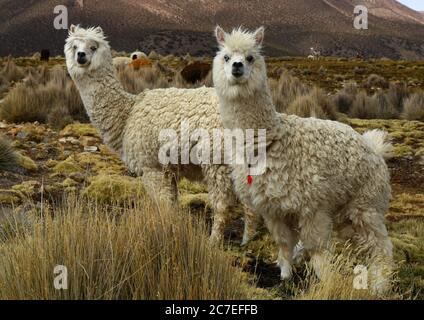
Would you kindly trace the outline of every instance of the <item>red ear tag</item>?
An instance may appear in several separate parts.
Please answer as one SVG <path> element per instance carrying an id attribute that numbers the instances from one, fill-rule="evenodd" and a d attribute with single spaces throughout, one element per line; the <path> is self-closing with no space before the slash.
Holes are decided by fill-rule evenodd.
<path id="1" fill-rule="evenodd" d="M 248 184 L 251 185 L 252 185 L 253 181 L 253 179 L 251 175 L 248 175 L 247 180 Z"/>

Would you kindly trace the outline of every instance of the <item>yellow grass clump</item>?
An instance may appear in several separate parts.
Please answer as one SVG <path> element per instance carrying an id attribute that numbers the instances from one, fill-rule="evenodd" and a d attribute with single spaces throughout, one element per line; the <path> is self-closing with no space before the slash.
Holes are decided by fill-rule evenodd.
<path id="1" fill-rule="evenodd" d="M 241 271 L 232 266 L 231 258 L 219 248 L 209 245 L 208 233 L 204 224 L 184 211 L 175 210 L 155 205 L 143 198 L 132 207 L 99 206 L 85 200 L 69 198 L 49 212 L 39 212 L 39 208 L 33 210 L 32 218 L 25 225 L 12 219 L 2 225 L 0 231 L 8 230 L 7 234 L 0 232 L 0 253 L 0 299 L 245 299 L 250 297 L 250 288 Z M 58 265 L 67 267 L 67 290 L 57 290 L 54 286 L 54 270 Z"/>

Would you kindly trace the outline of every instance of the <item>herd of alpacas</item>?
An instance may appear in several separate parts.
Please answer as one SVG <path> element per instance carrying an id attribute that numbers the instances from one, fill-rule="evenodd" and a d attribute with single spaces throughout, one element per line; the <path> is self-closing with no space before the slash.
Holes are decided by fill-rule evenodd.
<path id="1" fill-rule="evenodd" d="M 265 29 L 259 28 L 254 33 L 238 28 L 227 34 L 221 27 L 216 27 L 215 34 L 220 49 L 213 61 L 213 76 L 214 88 L 180 89 L 174 88 L 146 90 L 138 95 L 127 94 L 117 79 L 110 48 L 103 31 L 100 27 L 87 29 L 71 25 L 65 47 L 67 69 L 79 91 L 90 120 L 99 131 L 105 143 L 119 154 L 129 170 L 140 176 L 147 191 L 154 200 L 172 206 L 176 204 L 178 192 L 177 187 L 178 180 L 183 177 L 192 180 L 204 180 L 207 185 L 214 216 L 211 237 L 212 244 L 220 243 L 234 207 L 240 203 L 245 207 L 245 229 L 243 239 L 243 245 L 254 235 L 259 217 L 263 219 L 279 249 L 278 261 L 282 279 L 290 279 L 292 272 L 292 262 L 300 244 L 308 257 L 318 279 L 329 265 L 331 257 L 330 239 L 333 229 L 342 239 L 351 239 L 362 249 L 366 249 L 374 292 L 380 293 L 389 288 L 392 263 L 392 246 L 385 224 L 385 217 L 391 196 L 390 178 L 385 159 L 390 157 L 391 146 L 384 131 L 375 130 L 361 135 L 348 126 L 338 122 L 311 118 L 306 119 L 277 113 L 268 86 L 265 60 L 261 52 Z M 250 177 L 250 165 L 238 163 L 224 164 L 182 164 L 162 165 L 158 158 L 161 144 L 158 138 L 161 131 L 171 129 L 180 134 L 182 121 L 189 123 L 190 131 L 200 127 L 211 133 L 215 129 L 266 129 L 266 169 L 263 174 Z M 195 147 L 188 142 L 181 149 Z"/>

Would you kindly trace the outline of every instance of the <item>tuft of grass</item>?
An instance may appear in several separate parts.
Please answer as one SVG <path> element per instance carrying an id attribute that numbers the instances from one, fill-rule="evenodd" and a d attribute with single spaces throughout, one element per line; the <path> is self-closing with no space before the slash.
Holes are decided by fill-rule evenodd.
<path id="1" fill-rule="evenodd" d="M 399 117 L 399 113 L 395 107 L 391 102 L 387 94 L 382 91 L 376 92 L 373 98 L 377 100 L 378 106 L 378 113 L 377 117 L 380 119 L 395 119 Z"/>
<path id="2" fill-rule="evenodd" d="M 417 120 L 424 121 L 424 92 L 420 92 L 414 94 L 409 98 L 405 101 L 403 117 L 408 120 Z"/>
<path id="3" fill-rule="evenodd" d="M 375 97 L 371 97 L 366 94 L 366 92 L 360 92 L 355 98 L 351 109 L 349 112 L 349 116 L 353 118 L 368 119 L 374 119 L 378 117 L 379 111 L 379 107 L 377 99 Z"/>
<path id="4" fill-rule="evenodd" d="M 336 107 L 333 101 L 323 90 L 316 87 L 314 87 L 309 94 L 313 100 L 315 100 L 320 107 L 325 116 L 326 119 L 335 120 L 338 118 Z"/>
<path id="5" fill-rule="evenodd" d="M 297 78 L 292 76 L 287 72 L 283 72 L 280 77 L 278 81 L 270 81 L 271 91 L 272 96 L 274 104 L 278 112 L 285 113 L 291 104 L 300 96 L 308 94 L 310 90 L 310 88 L 304 84 Z"/>
<path id="6" fill-rule="evenodd" d="M 91 179 L 90 185 L 83 190 L 83 194 L 96 201 L 102 203 L 128 203 L 134 201 L 143 194 L 144 190 L 140 179 L 121 175 L 114 175 L 100 174 Z"/>
<path id="7" fill-rule="evenodd" d="M 0 245 L 0 299 L 173 299 L 180 300 L 203 299 L 246 299 L 251 297 L 252 290 L 241 271 L 233 267 L 230 256 L 217 247 L 212 247 L 209 243 L 205 225 L 185 211 L 159 207 L 143 198 L 132 207 L 102 207 L 81 199 L 69 198 L 49 212 L 35 214 L 34 221 L 28 229 L 17 232 L 9 232 L 12 236 L 6 238 Z M 54 285 L 54 268 L 59 265 L 66 266 L 68 275 L 68 290 L 55 290 Z"/>
<path id="8" fill-rule="evenodd" d="M 16 169 L 20 164 L 20 158 L 18 153 L 11 147 L 10 143 L 11 142 L 4 137 L 5 136 L 0 136 L 0 171 L 8 171 Z"/>
<path id="9" fill-rule="evenodd" d="M 311 117 L 324 119 L 326 116 L 325 114 L 319 105 L 316 100 L 314 100 L 311 96 L 307 95 L 308 96 L 300 96 L 295 99 L 291 105 L 287 108 L 286 113 L 289 114 L 293 114 L 305 118 Z"/>
<path id="10" fill-rule="evenodd" d="M 354 82 L 349 82 L 344 85 L 343 89 L 338 92 L 337 93 L 333 98 L 333 101 L 336 107 L 336 108 L 339 112 L 347 114 L 350 110 L 352 107 L 354 101 L 357 94 L 358 90 L 357 84 Z"/>
<path id="11" fill-rule="evenodd" d="M 404 101 L 409 97 L 409 91 L 406 85 L 407 84 L 400 84 L 390 83 L 389 88 L 387 92 L 387 96 L 391 105 L 396 109 L 398 114 L 400 114 L 403 110 L 404 105 Z"/>
<path id="12" fill-rule="evenodd" d="M 47 123 L 56 128 L 61 128 L 69 123 L 73 120 L 87 120 L 87 118 L 83 104 L 73 82 L 68 77 L 66 71 L 61 67 L 56 67 L 49 71 L 43 67 L 34 75 L 31 74 L 27 80 L 18 84 L 8 93 L 3 102 L 0 109 L 0 115 L 1 119 L 14 123 L 23 122 L 31 122 L 38 121 L 43 123 Z"/>
<path id="13" fill-rule="evenodd" d="M 9 88 L 10 84 L 8 80 L 4 75 L 0 74 L 0 97 L 3 93 L 7 92 L 8 88 Z"/>
<path id="14" fill-rule="evenodd" d="M 12 58 L 8 58 L 2 70 L 1 71 L 1 75 L 9 82 L 16 82 L 24 78 L 24 73 L 20 67 L 16 66 Z"/>
<path id="15" fill-rule="evenodd" d="M 363 88 L 369 89 L 376 88 L 387 89 L 389 86 L 389 84 L 385 78 L 376 74 L 370 74 L 362 84 Z"/>
<path id="16" fill-rule="evenodd" d="M 342 247 L 340 252 L 335 254 L 331 257 L 329 262 L 323 270 L 320 281 L 318 280 L 310 266 L 306 266 L 306 277 L 297 286 L 294 290 L 294 299 L 301 300 L 365 300 L 388 299 L 399 299 L 402 297 L 392 289 L 386 292 L 382 295 L 374 294 L 370 288 L 370 282 L 372 281 L 371 272 L 367 273 L 367 282 L 362 284 L 366 287 L 355 286 L 355 278 L 357 275 L 354 270 L 358 266 L 357 255 L 357 250 L 352 250 L 348 244 Z M 394 274 L 388 276 L 394 279 Z M 392 280 L 392 288 L 394 287 L 394 280 Z"/>

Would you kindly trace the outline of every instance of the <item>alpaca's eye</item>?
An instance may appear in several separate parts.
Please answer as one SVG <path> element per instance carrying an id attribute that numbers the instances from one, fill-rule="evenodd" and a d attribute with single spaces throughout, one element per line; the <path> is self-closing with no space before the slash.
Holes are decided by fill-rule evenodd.
<path id="1" fill-rule="evenodd" d="M 250 56 L 247 56 L 246 60 L 250 63 L 252 63 L 254 61 L 254 57 L 252 55 L 248 55 Z"/>
<path id="2" fill-rule="evenodd" d="M 77 48 L 76 44 L 75 46 L 74 44 L 73 49 L 76 50 Z"/>
<path id="3" fill-rule="evenodd" d="M 97 47 L 93 47 L 95 46 L 91 47 L 91 49 L 93 52 L 97 50 Z"/>
<path id="4" fill-rule="evenodd" d="M 224 58 L 225 62 L 228 62 L 230 59 L 231 58 L 227 55 L 225 55 Z"/>

